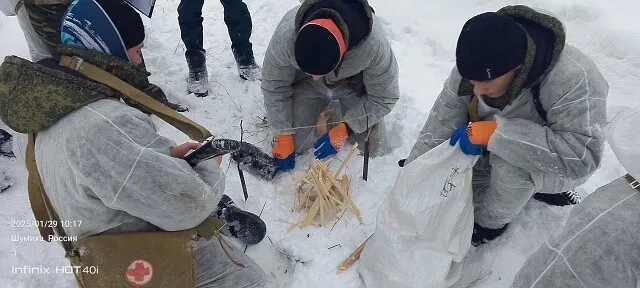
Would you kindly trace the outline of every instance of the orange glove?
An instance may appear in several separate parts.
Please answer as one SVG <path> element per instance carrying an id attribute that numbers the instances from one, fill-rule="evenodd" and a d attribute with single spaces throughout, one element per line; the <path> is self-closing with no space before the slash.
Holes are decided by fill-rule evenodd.
<path id="1" fill-rule="evenodd" d="M 279 168 L 284 170 L 293 169 L 295 165 L 295 161 L 294 144 L 293 135 L 278 135 L 275 139 L 275 144 L 272 150 L 274 157 Z"/>
<path id="2" fill-rule="evenodd" d="M 349 133 L 345 124 L 346 123 L 339 123 L 339 124 L 328 132 L 330 140 L 331 143 L 333 147 L 335 147 L 337 151 L 340 151 L 342 148 L 346 139 L 349 137 Z"/>
<path id="3" fill-rule="evenodd" d="M 477 122 L 470 123 L 467 127 L 467 134 L 471 143 L 474 144 L 487 146 L 489 141 L 495 130 L 497 126 L 496 121 L 481 121 Z"/>

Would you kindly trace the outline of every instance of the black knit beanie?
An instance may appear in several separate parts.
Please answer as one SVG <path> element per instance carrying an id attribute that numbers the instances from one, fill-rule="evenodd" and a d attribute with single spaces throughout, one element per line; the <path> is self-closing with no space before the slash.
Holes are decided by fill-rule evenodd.
<path id="1" fill-rule="evenodd" d="M 126 48 L 129 49 L 143 43 L 145 36 L 144 26 L 141 18 L 137 11 L 136 11 L 130 6 L 122 0 L 95 0 L 100 5 L 111 20 L 118 31 Z"/>
<path id="2" fill-rule="evenodd" d="M 511 17 L 493 12 L 489 12 L 475 16 L 466 22 L 461 32 L 457 43 L 456 54 L 456 64 L 461 76 L 469 80 L 486 81 L 495 79 L 511 71 L 524 62 L 527 51 L 527 35 L 524 29 Z"/>
<path id="3" fill-rule="evenodd" d="M 329 73 L 335 69 L 341 60 L 340 49 L 338 42 L 331 32 L 325 28 L 317 25 L 306 25 L 299 31 L 295 41 L 295 58 L 298 65 L 302 71 L 308 74 L 321 76 Z"/>

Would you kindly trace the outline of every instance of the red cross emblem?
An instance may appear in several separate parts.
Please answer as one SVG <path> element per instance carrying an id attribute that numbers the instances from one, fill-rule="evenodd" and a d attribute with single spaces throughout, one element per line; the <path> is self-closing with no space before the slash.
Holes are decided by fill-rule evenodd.
<path id="1" fill-rule="evenodd" d="M 128 266 L 125 274 L 125 278 L 128 283 L 135 287 L 142 286 L 148 284 L 152 280 L 153 274 L 153 266 L 147 261 L 140 259 L 134 261 Z"/>

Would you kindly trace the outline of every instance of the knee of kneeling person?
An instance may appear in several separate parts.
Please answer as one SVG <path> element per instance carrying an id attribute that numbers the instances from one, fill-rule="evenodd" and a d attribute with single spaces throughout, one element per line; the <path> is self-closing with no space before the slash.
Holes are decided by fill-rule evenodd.
<path id="1" fill-rule="evenodd" d="M 532 173 L 521 168 L 513 165 L 509 163 L 503 159 L 492 154 L 490 159 L 491 171 L 491 176 L 501 182 L 507 185 L 519 188 L 523 188 L 527 186 L 534 186 L 535 182 Z"/>
<path id="2" fill-rule="evenodd" d="M 259 265 L 256 264 L 245 267 L 242 274 L 244 285 L 238 287 L 256 288 L 267 287 L 267 280 L 266 275 L 263 269 Z"/>
<path id="3" fill-rule="evenodd" d="M 564 192 L 572 190 L 581 185 L 585 183 L 588 178 L 578 179 L 570 179 L 557 177 L 556 175 L 539 173 L 531 173 L 531 178 L 534 184 L 534 193 L 547 193 L 552 194 Z"/>

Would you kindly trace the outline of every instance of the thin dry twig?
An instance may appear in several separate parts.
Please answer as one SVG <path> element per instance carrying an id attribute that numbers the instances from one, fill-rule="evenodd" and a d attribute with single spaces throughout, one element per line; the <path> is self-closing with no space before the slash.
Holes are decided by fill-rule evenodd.
<path id="1" fill-rule="evenodd" d="M 211 81 L 219 85 L 225 90 L 226 94 L 236 107 L 240 113 L 242 110 L 238 105 L 233 99 L 233 98 L 228 91 L 225 85 L 224 85 L 218 81 L 214 80 Z"/>
<path id="2" fill-rule="evenodd" d="M 346 209 L 344 210 L 343 211 L 341 215 L 338 219 L 334 224 L 330 230 L 331 231 L 333 230 L 337 223 L 341 220 L 344 215 L 346 211 Z"/>

